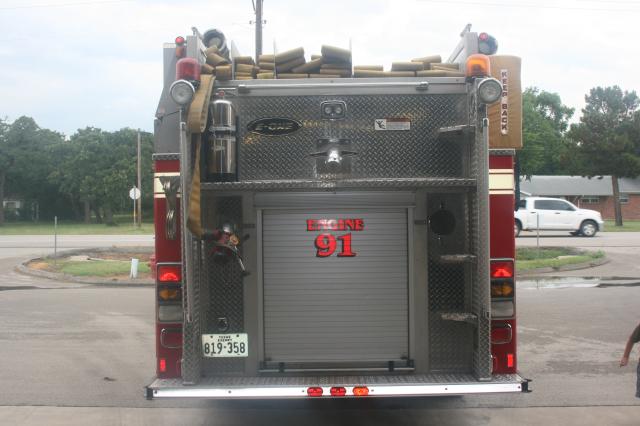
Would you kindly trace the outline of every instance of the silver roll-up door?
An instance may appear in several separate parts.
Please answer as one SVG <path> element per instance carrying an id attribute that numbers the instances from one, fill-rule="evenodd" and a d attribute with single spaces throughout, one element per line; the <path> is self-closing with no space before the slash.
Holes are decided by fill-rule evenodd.
<path id="1" fill-rule="evenodd" d="M 263 260 L 265 360 L 273 362 L 296 362 L 307 363 L 340 362 L 349 363 L 402 360 L 408 357 L 407 209 L 397 209 L 264 210 L 262 226 L 263 246 Z M 323 220 L 337 220 L 341 219 L 361 220 L 361 230 L 308 230 L 308 220 L 314 221 L 310 227 L 322 227 Z M 332 238 L 336 239 L 335 252 L 325 257 L 318 257 L 316 239 L 321 234 L 331 234 L 320 241 L 321 253 L 326 255 L 331 249 L 325 249 Z M 351 250 L 356 256 L 338 256 L 350 250 L 342 247 L 351 233 Z"/>

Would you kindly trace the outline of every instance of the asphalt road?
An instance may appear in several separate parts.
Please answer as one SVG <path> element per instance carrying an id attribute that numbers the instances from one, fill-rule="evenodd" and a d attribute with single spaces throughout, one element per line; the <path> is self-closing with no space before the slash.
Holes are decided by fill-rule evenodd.
<path id="1" fill-rule="evenodd" d="M 278 401 L 269 402 L 146 401 L 141 390 L 154 374 L 153 307 L 153 289 L 101 287 L 58 282 L 19 275 L 10 270 L 17 260 L 0 239 L 0 333 L 0 400 L 1 424 L 46 424 L 59 416 L 60 422 L 116 424 L 153 424 L 151 419 L 164 419 L 164 424 L 361 424 L 380 425 L 405 424 L 535 424 L 636 424 L 640 414 L 639 400 L 634 398 L 635 364 L 622 369 L 617 366 L 627 337 L 638 320 L 639 287 L 539 289 L 521 289 L 518 294 L 519 368 L 525 376 L 533 379 L 531 394 L 360 401 Z M 61 408 L 51 411 L 10 406 L 87 407 L 70 411 Z M 568 409 L 558 411 L 558 407 L 600 407 L 595 411 Z M 626 244 L 622 235 L 606 241 Z M 96 247 L 91 238 L 85 237 L 87 246 Z M 108 238 L 101 238 L 103 244 L 112 245 Z M 174 411 L 171 407 L 182 407 L 188 410 Z M 590 244 L 598 239 L 580 239 Z M 167 409 L 146 411 L 150 407 Z M 113 409 L 89 407 L 119 407 Z"/>

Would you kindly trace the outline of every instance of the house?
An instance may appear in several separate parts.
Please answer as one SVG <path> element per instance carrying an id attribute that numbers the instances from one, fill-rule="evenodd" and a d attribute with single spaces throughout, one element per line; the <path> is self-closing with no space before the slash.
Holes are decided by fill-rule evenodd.
<path id="1" fill-rule="evenodd" d="M 563 198 L 580 207 L 599 211 L 604 219 L 615 219 L 611 176 L 602 176 L 590 178 L 577 176 L 548 176 L 534 175 L 529 179 L 521 178 L 520 187 L 522 196 L 541 196 Z M 640 220 L 640 178 L 619 178 L 620 199 L 623 219 Z"/>

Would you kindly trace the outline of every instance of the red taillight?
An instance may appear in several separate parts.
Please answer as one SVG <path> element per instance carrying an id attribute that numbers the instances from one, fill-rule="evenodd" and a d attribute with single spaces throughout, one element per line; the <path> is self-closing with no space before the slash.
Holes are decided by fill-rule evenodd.
<path id="1" fill-rule="evenodd" d="M 182 46 L 185 42 L 185 38 L 181 36 L 177 36 L 175 39 L 175 44 L 178 46 Z"/>
<path id="2" fill-rule="evenodd" d="M 514 367 L 514 363 L 515 359 L 514 358 L 514 354 L 512 353 L 508 353 L 507 356 L 507 366 L 508 368 L 512 368 Z"/>
<path id="3" fill-rule="evenodd" d="M 163 282 L 181 282 L 181 266 L 177 265 L 159 265 L 157 275 L 158 281 Z"/>
<path id="4" fill-rule="evenodd" d="M 319 397 L 323 395 L 323 388 L 321 387 L 309 387 L 307 390 L 307 395 L 311 397 Z"/>
<path id="5" fill-rule="evenodd" d="M 356 396 L 367 396 L 369 395 L 369 391 L 368 387 L 364 386 L 353 387 L 353 395 Z"/>
<path id="6" fill-rule="evenodd" d="M 512 278 L 514 275 L 514 269 L 512 261 L 491 261 L 491 278 Z"/>
<path id="7" fill-rule="evenodd" d="M 200 81 L 200 77 L 201 67 L 197 60 L 192 58 L 182 58 L 177 61 L 176 66 L 176 80 Z"/>
<path id="8" fill-rule="evenodd" d="M 166 367 L 167 367 L 166 363 L 166 359 L 164 358 L 160 358 L 159 361 L 159 372 L 163 373 L 166 372 Z"/>
<path id="9" fill-rule="evenodd" d="M 332 387 L 330 390 L 331 397 L 332 396 L 345 396 L 346 394 L 346 388 L 342 387 Z"/>

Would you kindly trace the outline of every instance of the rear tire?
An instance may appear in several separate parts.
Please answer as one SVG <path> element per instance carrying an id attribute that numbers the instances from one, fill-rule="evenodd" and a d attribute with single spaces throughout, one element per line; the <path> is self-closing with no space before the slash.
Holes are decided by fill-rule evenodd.
<path id="1" fill-rule="evenodd" d="M 591 237 L 595 236 L 598 231 L 598 226 L 594 221 L 590 220 L 587 220 L 583 221 L 580 227 L 580 234 L 583 236 L 587 237 Z"/>
<path id="2" fill-rule="evenodd" d="M 519 220 L 515 220 L 514 225 L 514 236 L 516 237 L 520 236 L 519 235 L 522 230 L 522 226 Z"/>

